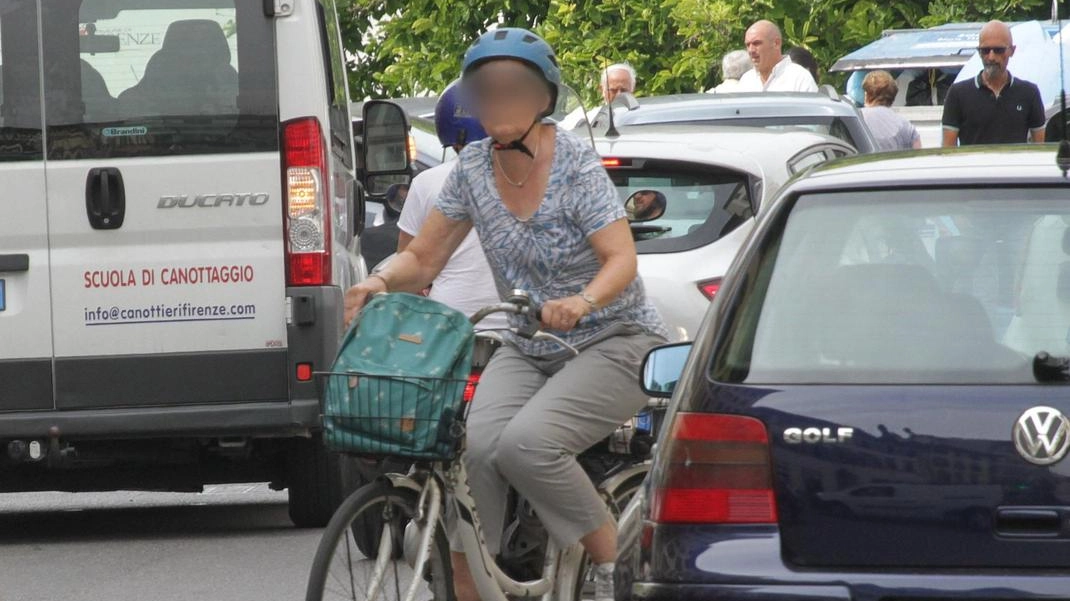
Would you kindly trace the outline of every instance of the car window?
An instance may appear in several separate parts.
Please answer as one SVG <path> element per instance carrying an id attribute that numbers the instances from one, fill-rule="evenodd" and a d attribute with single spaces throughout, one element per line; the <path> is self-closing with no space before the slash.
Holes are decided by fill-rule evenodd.
<path id="1" fill-rule="evenodd" d="M 40 82 L 38 66 L 38 24 L 36 3 L 32 0 L 0 0 L 0 161 L 15 161 L 38 160 L 43 159 L 42 136 L 42 124 L 40 104 Z"/>
<path id="2" fill-rule="evenodd" d="M 1070 207 L 1065 202 L 1065 190 L 967 190 L 883 191 L 805 195 L 794 205 L 781 234 L 772 241 L 747 276 L 747 283 L 714 366 L 714 377 L 727 381 L 757 383 L 1032 383 L 1032 360 L 1040 350 L 1061 356 L 1070 353 Z"/>
<path id="3" fill-rule="evenodd" d="M 749 178 L 741 173 L 702 165 L 674 162 L 634 159 L 620 159 L 620 166 L 607 169 L 628 212 L 639 252 L 670 252 L 698 247 L 718 239 L 733 230 L 752 216 Z M 658 213 L 641 214 L 641 210 L 637 213 L 634 198 L 658 195 L 663 209 Z"/>
<path id="4" fill-rule="evenodd" d="M 180 0 L 84 0 L 80 2 L 42 2 L 46 111 L 50 159 L 256 151 L 278 149 L 278 137 L 273 28 L 259 5 L 231 0 L 208 0 L 192 3 Z"/>

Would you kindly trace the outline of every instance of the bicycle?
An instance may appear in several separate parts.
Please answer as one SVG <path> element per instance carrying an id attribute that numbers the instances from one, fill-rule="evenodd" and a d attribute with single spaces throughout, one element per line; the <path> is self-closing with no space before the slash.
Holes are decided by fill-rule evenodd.
<path id="1" fill-rule="evenodd" d="M 463 410 L 450 428 L 456 442 L 453 455 L 415 461 L 407 474 L 387 473 L 354 492 L 342 503 L 326 527 L 314 558 L 305 600 L 358 599 L 453 600 L 452 575 L 444 513 L 447 503 L 455 509 L 457 529 L 482 601 L 505 601 L 516 598 L 577 599 L 594 585 L 589 562 L 581 544 L 558 550 L 525 500 L 512 490 L 510 494 L 510 523 L 505 529 L 500 557 L 492 557 L 484 542 L 479 517 L 467 483 L 463 443 Z M 616 517 L 645 477 L 649 467 L 649 452 L 656 429 L 636 435 L 624 427 L 577 458 L 600 490 Z M 559 338 L 539 329 L 538 314 L 525 293 L 517 291 L 505 302 L 482 309 L 470 318 L 473 325 L 495 312 L 513 313 L 526 317 L 524 326 L 510 330 L 526 338 L 552 340 L 574 353 L 578 351 Z M 472 371 L 478 375 L 498 343 L 493 337 L 477 336 Z M 472 377 L 466 382 L 426 379 L 459 393 L 463 388 L 466 401 L 471 398 L 476 382 Z M 326 377 L 352 377 L 350 373 L 326 373 Z"/>

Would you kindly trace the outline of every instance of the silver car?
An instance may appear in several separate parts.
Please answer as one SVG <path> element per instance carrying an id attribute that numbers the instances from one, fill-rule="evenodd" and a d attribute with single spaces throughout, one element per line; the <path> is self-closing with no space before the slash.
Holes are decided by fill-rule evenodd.
<path id="1" fill-rule="evenodd" d="M 653 125 L 620 129 L 620 137 L 595 139 L 596 147 L 627 208 L 639 256 L 639 270 L 649 295 L 667 322 L 675 340 L 692 339 L 724 276 L 764 205 L 792 175 L 831 159 L 856 154 L 855 148 L 835 136 L 802 131 L 776 131 L 750 127 Z"/>

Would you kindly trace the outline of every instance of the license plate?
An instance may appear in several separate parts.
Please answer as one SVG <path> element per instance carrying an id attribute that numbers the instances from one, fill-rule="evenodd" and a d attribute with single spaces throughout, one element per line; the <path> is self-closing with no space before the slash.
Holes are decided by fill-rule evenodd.
<path id="1" fill-rule="evenodd" d="M 6 307 L 5 282 L 5 279 L 0 279 L 0 311 L 4 311 Z"/>

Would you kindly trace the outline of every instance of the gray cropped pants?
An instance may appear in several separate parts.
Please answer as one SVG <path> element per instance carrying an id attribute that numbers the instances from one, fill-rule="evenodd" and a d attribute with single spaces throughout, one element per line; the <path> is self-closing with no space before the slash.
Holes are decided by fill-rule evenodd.
<path id="1" fill-rule="evenodd" d="M 611 517 L 605 504 L 575 456 L 607 436 L 645 405 L 647 399 L 639 385 L 639 368 L 647 351 L 665 340 L 650 334 L 616 335 L 589 346 L 572 359 L 549 361 L 528 357 L 509 344 L 496 351 L 483 374 L 471 406 L 467 424 L 466 464 L 470 486 L 490 552 L 499 553 L 509 485 L 513 486 L 530 503 L 556 543 L 563 549 L 600 527 Z M 451 536 L 452 550 L 461 551 L 459 537 Z"/>

